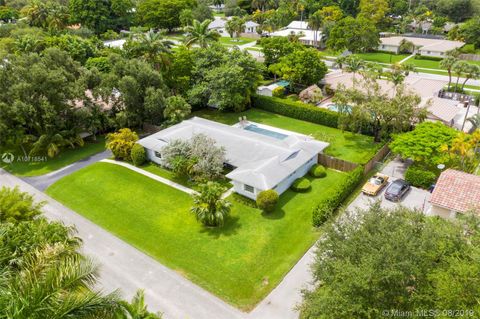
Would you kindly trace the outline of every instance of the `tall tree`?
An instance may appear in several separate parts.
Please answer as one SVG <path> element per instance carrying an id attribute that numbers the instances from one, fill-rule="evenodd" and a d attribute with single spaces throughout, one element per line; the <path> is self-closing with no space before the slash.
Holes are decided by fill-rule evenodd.
<path id="1" fill-rule="evenodd" d="M 141 24 L 149 28 L 162 29 L 167 29 L 170 31 L 181 26 L 181 23 L 179 18 L 179 14 L 182 10 L 195 7 L 196 1 L 193 0 L 144 0 L 139 3 L 137 10 L 137 18 Z"/>
<path id="2" fill-rule="evenodd" d="M 451 86 L 452 80 L 452 71 L 453 67 L 458 60 L 457 58 L 451 55 L 448 55 L 448 56 L 441 60 L 440 63 L 440 67 L 447 70 L 449 78 L 448 87 L 449 91 Z"/>
<path id="3" fill-rule="evenodd" d="M 321 11 L 317 11 L 311 15 L 310 16 L 308 20 L 308 27 L 314 31 L 314 46 L 318 48 L 318 32 L 321 28 L 323 24 L 323 17 Z"/>
<path id="4" fill-rule="evenodd" d="M 377 49 L 379 44 L 379 37 L 378 32 L 373 22 L 362 18 L 357 18 L 347 17 L 337 22 L 331 30 L 327 42 L 327 46 L 331 49 L 338 51 L 347 49 L 353 52 L 362 52 Z"/>
<path id="5" fill-rule="evenodd" d="M 142 57 L 158 71 L 167 67 L 170 63 L 171 49 L 174 43 L 171 41 L 165 38 L 161 32 L 156 32 L 152 30 L 147 32 L 134 35 L 129 41 L 131 43 L 126 43 L 125 48 L 128 52 L 130 56 Z"/>

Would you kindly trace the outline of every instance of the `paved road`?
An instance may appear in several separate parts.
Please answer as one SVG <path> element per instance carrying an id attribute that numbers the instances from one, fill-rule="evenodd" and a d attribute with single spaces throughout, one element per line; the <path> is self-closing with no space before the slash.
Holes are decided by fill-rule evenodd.
<path id="1" fill-rule="evenodd" d="M 51 185 L 60 179 L 80 169 L 89 165 L 97 162 L 104 159 L 111 158 L 112 154 L 110 150 L 106 150 L 76 162 L 61 169 L 44 175 L 32 177 L 27 177 L 21 178 L 26 182 L 39 190 L 43 191 Z"/>

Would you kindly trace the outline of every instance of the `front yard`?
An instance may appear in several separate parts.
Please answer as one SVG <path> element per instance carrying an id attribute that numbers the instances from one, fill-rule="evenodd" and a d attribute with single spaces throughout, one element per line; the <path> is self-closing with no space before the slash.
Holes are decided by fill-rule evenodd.
<path id="1" fill-rule="evenodd" d="M 327 178 L 312 180 L 312 191 L 305 193 L 295 193 L 289 190 L 282 195 L 277 209 L 269 215 L 263 215 L 259 210 L 240 203 L 229 197 L 233 204 L 232 213 L 223 228 L 207 228 L 198 223 L 189 211 L 192 201 L 189 195 L 123 167 L 107 163 L 97 163 L 67 176 L 48 188 L 47 193 L 62 203 L 196 283 L 241 309 L 249 310 L 273 289 L 315 241 L 320 233 L 312 228 L 312 210 L 318 201 L 328 197 L 331 187 L 346 178 L 346 174 L 327 169 Z"/>
<path id="2" fill-rule="evenodd" d="M 389 64 L 393 64 L 399 62 L 409 56 L 408 54 L 394 54 L 382 52 L 371 52 L 367 53 L 361 53 L 357 54 L 360 58 L 365 60 L 368 61 L 382 63 Z"/>
<path id="3" fill-rule="evenodd" d="M 248 120 L 259 123 L 269 125 L 283 129 L 307 135 L 311 135 L 316 139 L 330 143 L 330 145 L 325 151 L 326 154 L 345 160 L 362 164 L 367 163 L 376 152 L 382 145 L 373 143 L 373 137 L 353 133 L 305 121 L 295 119 L 257 109 L 250 109 L 241 113 L 233 113 L 221 112 L 211 109 L 207 109 L 195 112 L 191 115 L 205 118 L 230 125 L 237 123 L 240 116 L 246 116 Z"/>
<path id="4" fill-rule="evenodd" d="M 238 46 L 242 45 L 256 41 L 255 39 L 242 37 L 235 38 L 227 37 L 221 37 L 220 36 L 219 41 L 222 45 L 233 46 Z"/>

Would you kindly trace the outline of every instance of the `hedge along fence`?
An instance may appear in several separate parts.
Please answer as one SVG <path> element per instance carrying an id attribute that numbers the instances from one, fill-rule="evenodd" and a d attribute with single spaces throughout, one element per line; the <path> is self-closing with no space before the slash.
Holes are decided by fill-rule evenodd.
<path id="1" fill-rule="evenodd" d="M 327 109 L 319 108 L 313 105 L 279 98 L 259 95 L 253 96 L 253 107 L 286 116 L 323 125 L 330 127 L 337 128 L 339 119 L 339 113 Z"/>
<path id="2" fill-rule="evenodd" d="M 344 181 L 333 186 L 330 190 L 329 194 L 330 196 L 324 199 L 320 202 L 317 205 L 313 210 L 312 219 L 312 223 L 314 227 L 319 227 L 329 219 L 362 181 L 364 174 L 364 166 L 359 166 L 349 173 L 347 177 Z"/>

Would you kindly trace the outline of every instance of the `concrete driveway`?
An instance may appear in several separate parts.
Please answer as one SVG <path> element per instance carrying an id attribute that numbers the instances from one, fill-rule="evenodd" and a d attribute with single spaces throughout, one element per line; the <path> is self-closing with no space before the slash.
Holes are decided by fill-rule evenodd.
<path id="1" fill-rule="evenodd" d="M 386 200 L 384 196 L 385 191 L 388 187 L 387 184 L 377 196 L 369 196 L 361 193 L 348 207 L 349 211 L 357 208 L 362 209 L 367 209 L 373 201 L 381 200 L 381 206 L 387 208 L 394 208 L 400 205 L 413 209 L 418 209 L 425 213 L 427 212 L 430 206 L 429 201 L 431 195 L 430 192 L 414 187 L 406 194 L 400 202 L 396 203 Z M 409 163 L 400 161 L 396 159 L 388 163 L 381 171 L 382 174 L 389 176 L 389 184 L 397 179 L 404 179 L 404 175 Z"/>

